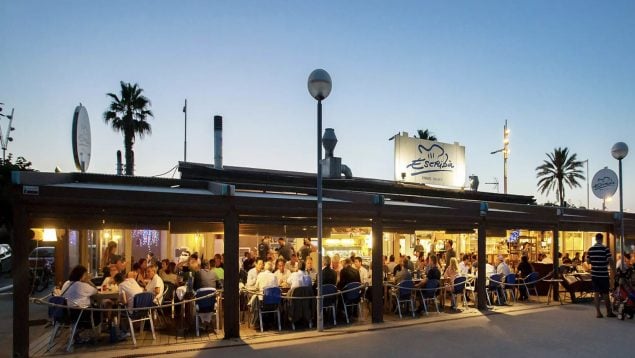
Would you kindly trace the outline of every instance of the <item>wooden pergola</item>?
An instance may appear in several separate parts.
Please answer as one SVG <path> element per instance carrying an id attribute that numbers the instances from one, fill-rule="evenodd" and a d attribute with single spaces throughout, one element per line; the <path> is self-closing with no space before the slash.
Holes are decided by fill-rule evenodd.
<path id="1" fill-rule="evenodd" d="M 180 163 L 182 179 L 168 179 L 71 173 L 13 172 L 14 229 L 15 245 L 13 253 L 14 296 L 13 337 L 14 356 L 27 356 L 29 347 L 28 306 L 29 288 L 28 263 L 30 228 L 39 227 L 98 229 L 106 227 L 136 228 L 140 227 L 161 229 L 215 226 L 224 228 L 225 267 L 239 267 L 239 235 L 256 227 L 285 225 L 290 228 L 315 230 L 316 220 L 315 175 L 310 174 L 229 168 L 216 170 L 207 165 Z M 553 232 L 554 271 L 557 269 L 558 235 L 560 230 L 581 230 L 617 233 L 620 225 L 614 213 L 587 210 L 537 206 L 532 197 L 440 189 L 367 179 L 339 180 L 324 181 L 324 226 L 370 226 L 372 230 L 372 272 L 382 272 L 383 264 L 382 239 L 385 232 L 412 232 L 423 229 L 478 230 L 478 255 L 484 257 L 487 230 L 523 228 Z M 239 338 L 239 305 L 224 305 L 224 338 Z M 239 283 L 238 270 L 225 270 L 225 302 L 239 302 Z M 372 302 L 381 302 L 383 298 L 383 275 L 373 275 Z M 485 261 L 479 260 L 478 294 L 485 295 Z M 635 215 L 629 214 L 625 217 L 627 237 L 635 235 Z M 383 322 L 383 305 L 373 305 L 372 322 Z M 56 262 L 64 262 L 63 250 L 56 250 Z M 62 273 L 63 265 L 56 265 L 57 276 Z M 485 302 L 479 300 L 479 308 L 485 308 Z M 616 244 L 611 241 L 613 252 Z"/>

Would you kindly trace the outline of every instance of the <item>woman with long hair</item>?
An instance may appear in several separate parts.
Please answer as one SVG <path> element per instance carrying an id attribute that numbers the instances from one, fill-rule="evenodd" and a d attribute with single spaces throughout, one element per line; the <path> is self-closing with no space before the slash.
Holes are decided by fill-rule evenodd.
<path id="1" fill-rule="evenodd" d="M 69 280 L 64 283 L 61 289 L 61 295 L 66 298 L 69 306 L 74 307 L 89 307 L 91 303 L 91 296 L 97 293 L 97 289 L 91 281 L 87 268 L 81 265 L 77 265 L 72 270 L 69 276 Z"/>
<path id="2" fill-rule="evenodd" d="M 115 264 L 118 255 L 116 254 L 117 248 L 117 244 L 115 241 L 112 241 L 108 242 L 107 247 L 104 249 L 103 254 L 101 260 L 101 267 L 107 267 L 112 264 Z"/>

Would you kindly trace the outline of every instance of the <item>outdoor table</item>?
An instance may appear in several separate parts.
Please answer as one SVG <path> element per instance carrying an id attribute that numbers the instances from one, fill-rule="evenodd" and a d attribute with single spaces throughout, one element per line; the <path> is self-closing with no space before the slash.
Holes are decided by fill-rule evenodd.
<path id="1" fill-rule="evenodd" d="M 554 286 L 558 287 L 557 290 L 559 290 L 559 284 L 564 280 L 560 279 L 555 279 L 551 278 L 553 279 L 544 279 L 544 283 L 545 282 L 549 283 L 549 289 L 547 295 L 547 305 L 549 305 L 551 301 L 551 299 L 553 292 Z M 563 300 L 561 296 L 559 294 L 559 301 L 561 305 L 563 304 Z"/>

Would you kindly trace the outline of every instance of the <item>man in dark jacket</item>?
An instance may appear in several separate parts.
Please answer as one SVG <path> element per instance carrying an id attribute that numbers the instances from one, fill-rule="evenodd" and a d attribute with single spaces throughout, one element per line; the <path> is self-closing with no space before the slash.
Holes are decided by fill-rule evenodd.
<path id="1" fill-rule="evenodd" d="M 340 272 L 340 279 L 338 283 L 338 289 L 342 290 L 348 283 L 356 282 L 360 283 L 361 281 L 360 276 L 358 271 L 352 267 L 352 262 L 348 257 L 344 261 L 344 266 Z"/>
<path id="2" fill-rule="evenodd" d="M 331 267 L 331 260 L 330 256 L 324 256 L 323 259 L 324 263 L 324 267 L 322 273 L 322 284 L 331 284 L 336 285 L 337 281 L 337 274 Z"/>

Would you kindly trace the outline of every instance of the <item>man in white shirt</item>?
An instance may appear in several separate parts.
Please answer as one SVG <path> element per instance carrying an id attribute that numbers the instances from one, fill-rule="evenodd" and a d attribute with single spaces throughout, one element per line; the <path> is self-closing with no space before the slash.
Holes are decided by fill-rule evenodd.
<path id="1" fill-rule="evenodd" d="M 146 269 L 146 275 L 150 280 L 148 284 L 147 284 L 145 288 L 147 292 L 151 292 L 155 295 L 154 304 L 161 305 L 163 297 L 164 289 L 164 283 L 160 276 L 156 274 L 156 268 L 153 264 Z"/>
<path id="2" fill-rule="evenodd" d="M 143 293 L 143 290 L 136 280 L 137 275 L 136 271 L 132 271 L 128 273 L 128 277 L 124 280 L 122 273 L 115 275 L 115 281 L 118 285 L 119 291 L 119 301 L 124 303 L 129 309 L 132 309 L 134 305 L 134 296 L 139 293 Z"/>
<path id="3" fill-rule="evenodd" d="M 469 261 L 469 257 L 468 255 L 464 255 L 461 262 L 459 264 L 459 272 L 458 272 L 460 276 L 467 276 L 469 273 L 470 266 Z"/>
<path id="4" fill-rule="evenodd" d="M 262 270 L 264 266 L 264 263 L 262 259 L 258 259 L 254 268 L 253 268 L 248 272 L 246 284 L 245 286 L 249 289 L 255 289 L 257 278 L 257 277 Z"/>
<path id="5" fill-rule="evenodd" d="M 371 285 L 372 284 L 368 270 L 362 265 L 362 259 L 363 258 L 356 256 L 354 260 L 354 267 L 358 270 L 360 277 L 360 278 L 362 285 L 367 284 L 367 285 Z"/>
<path id="6" fill-rule="evenodd" d="M 498 261 L 499 263 L 496 269 L 496 273 L 498 274 L 502 274 L 503 275 L 502 279 L 504 279 L 507 275 L 511 274 L 511 270 L 508 265 L 505 261 L 504 257 L 502 255 L 498 255 Z"/>
<path id="7" fill-rule="evenodd" d="M 285 262 L 283 258 L 278 258 L 277 262 L 276 260 L 276 265 L 277 269 L 274 273 L 278 283 L 278 285 L 282 286 L 286 286 L 287 285 L 287 281 L 291 273 L 289 270 L 287 270 Z"/>
<path id="8" fill-rule="evenodd" d="M 292 273 L 287 281 L 291 289 L 298 287 L 309 287 L 313 284 L 310 277 L 305 271 L 305 262 L 300 262 L 299 266 L 298 271 Z"/>
<path id="9" fill-rule="evenodd" d="M 259 273 L 257 277 L 256 284 L 256 288 L 259 292 L 263 292 L 265 288 L 274 287 L 278 287 L 278 281 L 275 275 L 271 272 L 273 268 L 271 262 L 266 262 L 264 265 L 264 270 Z"/>

